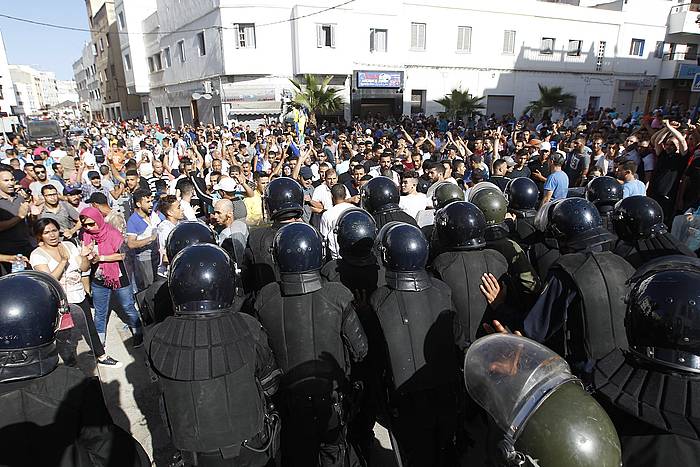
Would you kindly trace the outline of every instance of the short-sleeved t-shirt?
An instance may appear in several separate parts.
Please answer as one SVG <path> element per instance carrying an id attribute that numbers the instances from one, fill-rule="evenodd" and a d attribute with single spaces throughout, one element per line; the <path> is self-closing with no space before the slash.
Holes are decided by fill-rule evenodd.
<path id="1" fill-rule="evenodd" d="M 131 236 L 139 240 L 145 239 L 151 236 L 158 225 L 162 220 L 158 213 L 152 212 L 149 218 L 149 222 L 146 222 L 138 213 L 133 213 L 129 218 L 126 225 L 126 233 L 127 237 Z M 138 259 L 150 259 L 158 249 L 158 241 L 153 242 L 140 248 L 129 250 L 130 254 L 134 254 Z"/>
<path id="2" fill-rule="evenodd" d="M 646 185 L 642 182 L 636 179 L 631 181 L 625 182 L 623 185 L 623 198 L 626 198 L 630 196 L 646 196 Z"/>
<path id="3" fill-rule="evenodd" d="M 30 240 L 30 235 L 26 220 L 21 220 L 12 227 L 6 230 L 0 232 L 0 253 L 7 254 L 22 254 L 28 257 L 32 250 L 32 244 Z M 9 220 L 16 216 L 23 201 L 18 195 L 9 199 L 0 198 L 0 221 Z"/>
<path id="4" fill-rule="evenodd" d="M 567 197 L 569 185 L 569 179 L 567 175 L 562 171 L 555 171 L 548 176 L 543 188 L 546 191 L 553 191 L 552 200 L 563 199 Z"/>
<path id="5" fill-rule="evenodd" d="M 68 263 L 62 275 L 58 280 L 65 292 L 69 303 L 77 304 L 82 302 L 85 298 L 85 290 L 81 280 L 82 273 L 80 269 L 80 253 L 76 246 L 70 242 L 65 241 L 60 244 L 67 249 L 69 253 L 69 258 Z M 31 254 L 29 258 L 31 266 L 35 269 L 37 265 L 47 265 L 49 270 L 53 270 L 60 264 L 57 260 L 47 252 L 38 246 Z"/>

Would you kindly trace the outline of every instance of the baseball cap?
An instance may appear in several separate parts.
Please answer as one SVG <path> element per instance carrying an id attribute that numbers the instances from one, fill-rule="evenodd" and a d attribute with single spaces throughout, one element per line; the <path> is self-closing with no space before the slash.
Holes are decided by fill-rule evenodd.
<path id="1" fill-rule="evenodd" d="M 538 139 L 531 139 L 528 144 L 530 146 L 538 147 L 539 148 L 542 143 L 543 142 Z"/>
<path id="2" fill-rule="evenodd" d="M 101 192 L 94 192 L 88 199 L 86 202 L 89 204 L 93 204 L 106 205 L 109 203 L 105 194 Z"/>
<path id="3" fill-rule="evenodd" d="M 64 193 L 65 195 L 76 194 L 82 193 L 82 188 L 80 184 L 67 184 L 64 188 Z"/>
<path id="4" fill-rule="evenodd" d="M 227 178 L 223 178 L 216 184 L 213 187 L 214 190 L 220 190 L 228 192 L 233 192 L 237 189 L 238 183 L 228 176 Z"/>
<path id="5" fill-rule="evenodd" d="M 566 155 L 563 151 L 557 150 L 551 154 L 550 159 L 551 160 L 556 163 L 564 164 L 566 160 Z"/>
<path id="6" fill-rule="evenodd" d="M 512 167 L 516 165 L 516 164 L 513 158 L 509 156 L 507 156 L 502 159 L 506 162 L 506 163 L 508 167 Z"/>
<path id="7" fill-rule="evenodd" d="M 89 180 L 102 178 L 101 177 L 99 172 L 92 170 L 94 171 L 89 171 L 87 175 Z"/>
<path id="8" fill-rule="evenodd" d="M 83 161 L 86 166 L 91 166 L 96 164 L 96 159 L 94 155 L 88 153 L 84 156 L 84 160 Z"/>
<path id="9" fill-rule="evenodd" d="M 311 168 L 307 167 L 302 167 L 299 172 L 300 177 L 307 180 L 312 178 L 313 176 L 313 172 Z"/>
<path id="10" fill-rule="evenodd" d="M 540 151 L 545 150 L 552 152 L 551 151 L 551 144 L 548 142 L 541 142 L 539 148 Z"/>

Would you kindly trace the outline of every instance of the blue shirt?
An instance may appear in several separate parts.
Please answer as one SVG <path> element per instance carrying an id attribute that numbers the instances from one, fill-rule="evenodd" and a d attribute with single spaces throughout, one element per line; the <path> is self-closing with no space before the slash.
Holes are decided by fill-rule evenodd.
<path id="1" fill-rule="evenodd" d="M 553 172 L 548 176 L 544 185 L 544 191 L 553 191 L 552 200 L 563 199 L 567 197 L 569 186 L 569 178 L 562 170 Z"/>
<path id="2" fill-rule="evenodd" d="M 636 179 L 630 181 L 626 181 L 623 185 L 623 198 L 626 198 L 630 196 L 646 196 L 646 187 L 644 183 Z"/>

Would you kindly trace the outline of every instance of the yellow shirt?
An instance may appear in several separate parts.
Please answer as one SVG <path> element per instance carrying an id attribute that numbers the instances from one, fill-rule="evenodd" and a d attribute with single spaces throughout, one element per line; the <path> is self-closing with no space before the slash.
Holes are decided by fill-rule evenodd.
<path id="1" fill-rule="evenodd" d="M 246 220 L 246 224 L 251 225 L 258 225 L 262 223 L 264 219 L 263 216 L 263 211 L 262 198 L 260 194 L 257 190 L 254 190 L 254 195 L 251 197 L 247 197 L 243 200 L 246 207 L 247 213 Z"/>

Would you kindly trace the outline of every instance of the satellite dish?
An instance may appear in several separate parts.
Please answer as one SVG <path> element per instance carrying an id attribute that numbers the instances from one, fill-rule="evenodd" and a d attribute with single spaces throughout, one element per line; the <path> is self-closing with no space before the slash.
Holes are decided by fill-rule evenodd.
<path id="1" fill-rule="evenodd" d="M 201 95 L 201 97 L 208 100 L 212 98 L 212 94 L 208 93 Z"/>
<path id="2" fill-rule="evenodd" d="M 195 100 L 201 99 L 202 95 L 196 92 L 192 94 L 192 98 Z"/>

